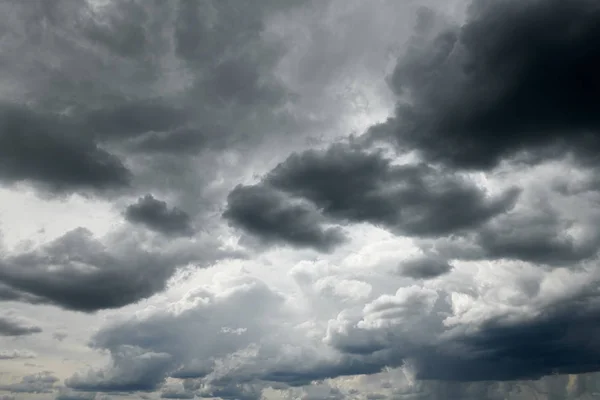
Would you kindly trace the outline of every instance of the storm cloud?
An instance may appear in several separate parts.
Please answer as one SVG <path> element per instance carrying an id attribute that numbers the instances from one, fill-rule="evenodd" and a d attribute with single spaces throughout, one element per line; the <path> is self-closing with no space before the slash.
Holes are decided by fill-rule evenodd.
<path id="1" fill-rule="evenodd" d="M 118 396 L 149 398 L 293 399 L 374 400 L 387 398 L 456 399 L 588 399 L 600 389 L 599 307 L 600 193 L 598 183 L 599 128 L 600 6 L 592 0 L 434 0 L 365 2 L 360 0 L 295 1 L 260 0 L 246 2 L 232 0 L 16 1 L 0 1 L 0 221 L 2 232 L 0 250 L 0 331 L 1 393 L 87 400 Z M 22 359 L 36 355 L 36 366 Z"/>
<path id="2" fill-rule="evenodd" d="M 164 289 L 167 281 L 174 273 L 177 267 L 184 266 L 192 262 L 210 261 L 213 256 L 219 257 L 220 250 L 194 249 L 177 249 L 173 251 L 150 251 L 142 249 L 142 244 L 125 232 L 112 237 L 107 243 L 94 237 L 90 231 L 84 228 L 78 228 L 36 249 L 6 256 L 1 262 L 0 282 L 15 290 L 35 297 L 39 301 L 78 311 L 91 312 L 103 309 L 117 308 L 138 301 Z"/>
<path id="3" fill-rule="evenodd" d="M 248 232 L 267 242 L 286 243 L 299 247 L 310 247 L 323 251 L 327 251 L 344 242 L 343 232 L 338 228 L 325 228 L 320 225 L 325 221 L 315 208 L 308 204 L 296 200 L 268 187 L 254 186 L 237 186 L 228 196 L 228 207 L 223 216 Z"/>
<path id="4" fill-rule="evenodd" d="M 0 315 L 0 336 L 20 336 L 29 335 L 42 332 L 42 330 L 40 327 L 28 324 L 20 319 L 10 315 Z"/>
<path id="5" fill-rule="evenodd" d="M 124 213 L 127 220 L 132 223 L 145 225 L 150 229 L 168 235 L 176 236 L 180 235 L 187 236 L 193 234 L 193 228 L 191 224 L 191 219 L 189 215 L 176 207 L 169 209 L 166 202 L 156 199 L 151 195 L 147 195 L 137 200 L 137 202 L 128 206 Z"/>
<path id="6" fill-rule="evenodd" d="M 494 217 L 511 209 L 514 205 L 520 191 L 516 186 L 498 194 L 490 195 L 467 178 L 437 170 L 424 164 L 395 165 L 379 152 L 372 152 L 349 145 L 338 144 L 324 151 L 311 150 L 292 155 L 273 169 L 256 186 L 238 187 L 230 194 L 228 208 L 224 215 L 230 217 L 245 211 L 252 219 L 237 218 L 237 222 L 261 236 L 274 235 L 284 240 L 287 235 L 279 235 L 286 225 L 297 229 L 298 223 L 290 223 L 274 214 L 275 206 L 285 196 L 308 202 L 326 218 L 342 224 L 367 222 L 385 227 L 400 235 L 419 236 L 442 236 L 469 230 L 478 227 Z M 254 199 L 260 198 L 263 203 L 240 202 L 242 192 L 256 194 Z M 318 218 L 312 217 L 310 226 L 319 226 Z M 262 210 L 268 210 L 272 216 L 269 220 Z M 452 214 L 446 211 L 453 207 Z"/>
<path id="7" fill-rule="evenodd" d="M 600 9 L 594 1 L 580 0 L 570 2 L 537 0 L 525 1 L 504 0 L 496 2 L 473 2 L 468 9 L 466 23 L 460 27 L 444 21 L 429 9 L 422 11 L 413 37 L 404 56 L 400 58 L 391 79 L 391 86 L 400 98 L 395 117 L 372 130 L 373 137 L 391 135 L 401 147 L 418 150 L 427 159 L 454 167 L 488 169 L 497 165 L 501 160 L 519 157 L 530 162 L 550 157 L 557 157 L 571 151 L 583 161 L 592 162 L 599 143 L 596 133 L 599 127 L 598 106 L 595 100 L 598 89 L 597 70 L 600 60 L 598 49 Z"/>
<path id="8" fill-rule="evenodd" d="M 86 138 L 66 118 L 56 115 L 38 113 L 25 106 L 4 103 L 0 105 L 0 150 L 1 166 L 0 179 L 7 183 L 29 182 L 55 192 L 83 190 L 102 190 L 127 186 L 129 179 L 129 171 L 119 159 L 101 148 L 90 139 Z"/>

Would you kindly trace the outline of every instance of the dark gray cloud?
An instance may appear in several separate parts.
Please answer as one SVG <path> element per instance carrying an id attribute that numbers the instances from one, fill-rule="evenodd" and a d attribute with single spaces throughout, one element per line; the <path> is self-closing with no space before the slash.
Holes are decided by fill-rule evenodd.
<path id="1" fill-rule="evenodd" d="M 171 355 L 164 353 L 157 353 L 145 352 L 130 346 L 124 346 L 111 353 L 116 367 L 110 371 L 110 375 L 99 375 L 91 371 L 86 375 L 76 375 L 66 380 L 65 384 L 72 389 L 85 392 L 94 392 L 98 391 L 111 392 L 126 392 L 143 391 L 147 392 L 157 390 L 164 379 L 166 372 L 172 368 L 173 361 Z"/>
<path id="2" fill-rule="evenodd" d="M 279 367 L 265 374 L 262 378 L 267 381 L 280 383 L 295 387 L 309 385 L 313 382 L 340 377 L 356 375 L 367 375 L 380 372 L 383 368 L 381 363 L 375 362 L 353 355 L 343 355 L 338 363 L 324 362 L 318 362 L 307 365 L 301 365 L 290 367 Z"/>
<path id="3" fill-rule="evenodd" d="M 345 240 L 345 236 L 339 228 L 325 228 L 320 225 L 325 221 L 315 208 L 310 205 L 287 196 L 267 186 L 258 185 L 254 186 L 240 186 L 233 189 L 228 198 L 228 206 L 223 216 L 234 224 L 242 228 L 249 233 L 258 237 L 267 243 L 288 243 L 297 247 L 309 247 L 323 251 L 328 251 Z"/>
<path id="4" fill-rule="evenodd" d="M 9 183 L 24 181 L 48 187 L 54 191 L 69 192 L 93 189 L 115 189 L 126 185 L 141 186 L 143 191 L 161 189 L 179 193 L 187 185 L 186 195 L 197 203 L 211 174 L 189 187 L 208 152 L 230 146 L 253 148 L 277 133 L 303 131 L 294 114 L 282 109 L 292 97 L 274 71 L 286 49 L 276 40 L 267 40 L 263 34 L 267 19 L 274 14 L 307 3 L 302 1 L 281 3 L 267 0 L 245 5 L 227 1 L 194 2 L 178 0 L 168 5 L 159 1 L 110 2 L 99 8 L 87 2 L 62 0 L 49 4 L 36 0 L 27 3 L 9 2 L 2 6 L 2 22 L 5 32 L 1 60 L 8 89 L 0 94 L 0 99 L 16 104 L 27 104 L 27 111 L 20 111 L 18 125 L 8 133 L 0 132 L 3 166 L 0 178 Z M 172 157 L 181 164 L 175 180 L 171 175 L 168 187 L 159 181 Z M 35 140 L 25 141 L 13 131 L 27 131 Z M 200 211 L 186 208 L 195 215 Z"/>
<path id="5" fill-rule="evenodd" d="M 565 267 L 574 267 L 597 256 L 600 244 L 600 233 L 597 228 L 597 218 L 595 214 L 582 216 L 575 218 L 564 215 L 564 210 L 543 201 L 530 206 L 502 215 L 473 232 L 461 238 L 445 238 L 438 240 L 421 240 L 420 245 L 425 249 L 432 250 L 448 258 L 468 260 L 496 260 L 503 259 L 520 260 L 542 266 Z"/>
<path id="6" fill-rule="evenodd" d="M 46 371 L 35 374 L 27 375 L 22 378 L 20 382 L 16 383 L 0 385 L 0 390 L 5 390 L 14 393 L 50 393 L 53 391 L 55 383 L 60 380 L 50 372 Z"/>
<path id="7" fill-rule="evenodd" d="M 95 134 L 100 139 L 106 140 L 115 139 L 124 139 L 137 136 L 149 132 L 160 132 L 169 131 L 182 125 L 186 122 L 186 114 L 175 105 L 168 104 L 164 101 L 149 99 L 145 100 L 133 101 L 88 111 L 82 118 L 81 124 L 91 133 Z"/>
<path id="8" fill-rule="evenodd" d="M 0 282 L 16 290 L 33 296 L 45 302 L 76 311 L 91 312 L 101 309 L 116 308 L 138 301 L 164 289 L 167 281 L 179 266 L 184 266 L 191 262 L 208 263 L 220 257 L 220 250 L 194 245 L 194 249 L 182 248 L 173 250 L 149 251 L 143 250 L 140 243 L 129 233 L 123 232 L 105 243 L 93 237 L 90 231 L 83 228 L 78 228 L 37 249 L 5 257 L 1 262 L 0 275 Z"/>
<path id="9" fill-rule="evenodd" d="M 434 349 L 426 349 L 415 364 L 420 379 L 471 381 L 496 380 L 535 379 L 554 374 L 576 374 L 599 371 L 600 364 L 597 360 L 600 351 L 594 339 L 600 331 L 599 309 L 592 303 L 598 299 L 595 293 L 594 300 L 590 301 L 584 297 L 587 293 L 570 299 L 563 304 L 557 304 L 555 309 L 530 321 L 512 323 L 500 320 L 493 320 L 483 325 L 479 332 L 465 335 L 455 345 L 462 349 L 462 353 L 450 354 L 442 354 Z M 466 357 L 467 353 L 476 356 Z"/>
<path id="10" fill-rule="evenodd" d="M 0 107 L 0 179 L 6 183 L 26 182 L 40 185 L 45 189 L 56 192 L 79 190 L 97 190 L 119 188 L 127 185 L 130 178 L 129 171 L 118 158 L 99 147 L 90 139 L 81 134 L 66 118 L 56 115 L 38 113 L 24 106 L 2 103 Z"/>
<path id="11" fill-rule="evenodd" d="M 190 393 L 183 391 L 179 391 L 173 390 L 167 389 L 169 390 L 163 390 L 161 393 L 161 398 L 170 399 L 191 399 L 195 398 L 195 394 L 194 393 Z"/>
<path id="12" fill-rule="evenodd" d="M 226 132 L 222 127 L 214 126 L 203 126 L 198 128 L 186 127 L 180 127 L 170 131 L 162 132 L 150 131 L 130 141 L 127 146 L 130 150 L 136 154 L 152 154 L 161 155 L 177 154 L 185 156 L 197 154 L 206 149 L 223 148 L 226 143 Z"/>
<path id="13" fill-rule="evenodd" d="M 366 222 L 385 227 L 399 234 L 414 236 L 443 236 L 479 227 L 492 218 L 513 208 L 520 191 L 514 188 L 497 195 L 490 195 L 466 178 L 453 174 L 436 170 L 423 164 L 409 165 L 395 165 L 380 153 L 338 144 L 325 151 L 311 150 L 294 154 L 274 168 L 257 185 L 234 188 L 228 199 L 228 207 L 225 216 L 261 237 L 273 236 L 294 243 L 288 230 L 298 224 L 274 212 L 281 209 L 283 199 L 290 198 L 309 202 L 327 218 L 341 222 Z M 316 214 L 309 222 L 311 232 L 315 231 L 321 222 Z M 289 214 L 297 215 L 298 209 L 291 213 L 292 208 L 285 208 Z M 303 215 L 308 215 L 304 208 Z"/>
<path id="14" fill-rule="evenodd" d="M 473 2 L 469 8 L 466 23 L 460 27 L 438 22 L 434 12 L 423 11 L 407 53 L 400 58 L 390 83 L 401 99 L 395 117 L 372 131 L 375 136 L 391 134 L 404 149 L 417 149 L 428 159 L 456 167 L 491 169 L 501 160 L 529 153 L 528 157 L 534 160 L 559 155 L 571 150 L 587 160 L 593 161 L 600 145 L 597 132 L 600 127 L 599 111 L 596 97 L 599 86 L 596 72 L 600 64 L 598 45 L 600 41 L 600 8 L 595 1 L 530 0 L 526 1 L 504 0 Z"/>
<path id="15" fill-rule="evenodd" d="M 4 316 L 0 316 L 0 336 L 22 336 L 29 335 L 42 332 L 42 329 L 39 327 L 24 323 L 23 321 L 10 315 L 6 315 Z"/>
<path id="16" fill-rule="evenodd" d="M 116 256 L 100 242 L 93 238 L 90 232 L 82 227 L 66 234 L 40 249 L 8 258 L 2 261 L 4 265 L 0 273 L 0 280 L 17 289 L 43 298 L 50 303 L 54 303 L 64 307 L 81 311 L 94 311 L 98 309 L 119 307 L 146 297 L 163 288 L 166 281 L 172 272 L 172 265 L 163 265 L 163 260 L 154 259 L 154 255 L 143 252 L 132 254 L 126 259 Z M 54 265 L 60 265 L 60 270 L 53 271 Z"/>
<path id="17" fill-rule="evenodd" d="M 415 279 L 431 279 L 447 273 L 453 268 L 451 264 L 449 264 L 447 260 L 439 257 L 425 254 L 421 256 L 410 258 L 401 262 L 398 271 L 401 275 Z"/>
<path id="18" fill-rule="evenodd" d="M 493 217 L 513 208 L 520 190 L 513 188 L 493 197 L 467 178 L 434 169 L 423 164 L 409 165 L 395 165 L 380 153 L 339 145 L 335 145 L 326 151 L 311 150 L 291 156 L 272 170 L 265 178 L 265 182 L 283 191 L 311 201 L 326 215 L 336 219 L 357 222 L 368 222 L 386 227 L 400 234 L 423 236 L 446 235 L 479 226 Z M 453 213 L 446 212 L 451 208 Z"/>
<path id="19" fill-rule="evenodd" d="M 271 69 L 284 51 L 277 43 L 265 43 L 260 36 L 264 26 L 266 16 L 307 3 L 301 0 L 294 0 L 285 4 L 270 0 L 249 4 L 241 4 L 231 0 L 200 3 L 187 0 L 179 2 L 176 14 L 174 39 L 176 54 L 192 69 L 203 68 L 203 74 L 195 84 L 204 91 L 212 106 L 236 104 L 240 106 L 265 104 L 271 106 L 277 105 L 286 94 L 282 86 L 270 75 Z"/>
<path id="20" fill-rule="evenodd" d="M 0 283 L 0 301 L 14 301 L 35 304 L 42 302 L 40 298 L 24 292 L 16 290 L 6 284 Z"/>
<path id="21" fill-rule="evenodd" d="M 106 105 L 111 110 L 116 103 L 122 103 L 132 99 L 151 98 L 157 97 L 153 87 L 161 72 L 161 54 L 168 53 L 168 39 L 165 34 L 169 20 L 169 7 L 163 3 L 154 1 L 142 2 L 136 0 L 124 2 L 109 2 L 106 7 L 95 7 L 93 3 L 60 0 L 51 4 L 37 0 L 27 3 L 9 2 L 3 6 L 3 24 L 6 28 L 6 40 L 3 44 L 3 59 L 7 74 L 17 83 L 16 94 L 27 93 L 29 99 L 39 107 L 60 111 L 67 109 L 76 113 Z"/>
<path id="22" fill-rule="evenodd" d="M 542 206 L 533 212 L 508 215 L 483 228 L 476 236 L 476 243 L 483 249 L 482 256 L 489 259 L 505 258 L 522 260 L 538 264 L 561 266 L 573 265 L 577 263 L 593 257 L 598 253 L 600 242 L 600 234 L 595 226 L 584 227 L 582 238 L 575 237 L 569 232 L 569 228 L 574 225 L 575 221 L 561 220 L 560 214 L 555 210 Z"/>
<path id="23" fill-rule="evenodd" d="M 22 350 L 2 350 L 4 351 L 0 351 L 0 360 L 4 360 L 25 359 L 30 359 L 35 358 L 38 356 L 36 354 L 30 351 Z"/>
<path id="24" fill-rule="evenodd" d="M 152 195 L 148 194 L 140 199 L 135 203 L 128 206 L 124 213 L 126 219 L 132 223 L 144 225 L 154 231 L 170 236 L 188 236 L 193 234 L 194 230 L 192 224 L 191 217 L 185 212 L 175 207 L 169 209 L 166 202 L 155 199 Z"/>
<path id="25" fill-rule="evenodd" d="M 385 25 L 396 18 L 346 11 L 343 0 L 308 9 L 295 32 L 274 32 L 294 19 L 286 15 L 270 33 L 264 30 L 267 18 L 306 2 L 266 0 L 243 4 L 239 1 L 147 0 L 116 1 L 99 8 L 77 0 L 0 3 L 1 49 L 0 113 L 0 182 L 10 185 L 23 182 L 51 192 L 104 192 L 131 186 L 139 193 L 160 193 L 186 212 L 149 195 L 124 210 L 125 218 L 168 237 L 137 229 L 100 240 L 80 228 L 40 247 L 2 255 L 0 262 L 0 300 L 57 305 L 66 309 L 88 312 L 131 304 L 163 290 L 179 266 L 197 262 L 201 267 L 224 256 L 216 240 L 190 243 L 176 236 L 199 235 L 191 224 L 217 208 L 228 192 L 225 220 L 267 245 L 284 244 L 327 252 L 346 241 L 344 227 L 365 222 L 413 239 L 445 241 L 456 247 L 403 261 L 393 277 L 348 267 L 350 276 L 331 276 L 290 295 L 252 281 L 217 284 L 212 292 L 204 287 L 171 307 L 157 308 L 105 329 L 95 336 L 91 347 L 111 353 L 108 368 L 74 375 L 65 384 L 85 394 L 59 389 L 58 399 L 88 399 L 97 391 L 119 393 L 161 390 L 164 398 L 214 397 L 258 400 L 265 385 L 296 386 L 345 375 L 370 374 L 404 363 L 415 370 L 417 378 L 452 381 L 534 379 L 547 374 L 600 370 L 597 279 L 582 289 L 569 280 L 573 270 L 537 268 L 544 273 L 561 272 L 544 281 L 522 277 L 512 286 L 485 281 L 485 273 L 502 275 L 514 263 L 493 263 L 497 270 L 480 269 L 471 283 L 456 258 L 475 260 L 521 259 L 522 274 L 531 264 L 570 267 L 595 257 L 600 241 L 593 218 L 583 231 L 550 208 L 521 211 L 519 189 L 485 190 L 457 169 L 494 169 L 502 160 L 526 156 L 529 163 L 571 151 L 581 160 L 592 161 L 600 147 L 596 101 L 600 8 L 591 0 L 524 0 L 474 1 L 464 26 L 451 26 L 423 10 L 415 34 L 389 82 L 400 99 L 395 117 L 371 130 L 371 137 L 392 138 L 404 152 L 418 150 L 424 162 L 402 165 L 384 153 L 351 144 L 295 153 L 251 185 L 232 186 L 232 170 L 258 169 L 293 151 L 324 120 L 337 119 L 344 107 L 327 106 L 335 82 L 355 79 L 349 66 L 380 52 L 365 51 L 368 24 Z M 500 390 L 433 382 L 424 398 L 506 398 Z M 55 378 L 49 374 L 29 377 L 0 389 L 34 393 L 53 390 Z M 274 37 L 281 33 L 291 45 L 307 31 L 298 48 L 285 49 Z M 333 282 L 354 283 L 361 293 L 347 294 Z M 304 396 L 341 399 L 339 389 Z M 183 379 L 182 390 L 162 386 L 169 378 Z M 286 86 L 303 88 L 300 102 Z M 361 253 L 350 264 L 374 257 Z M 334 268 L 320 258 L 318 268 Z M 296 54 L 281 65 L 282 54 Z M 283 311 L 281 304 L 302 304 Z M 336 18 L 347 21 L 339 31 Z"/>

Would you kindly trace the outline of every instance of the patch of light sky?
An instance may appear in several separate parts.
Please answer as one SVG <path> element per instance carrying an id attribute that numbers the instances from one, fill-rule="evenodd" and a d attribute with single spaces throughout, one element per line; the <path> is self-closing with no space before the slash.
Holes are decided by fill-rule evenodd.
<path id="1" fill-rule="evenodd" d="M 72 195 L 66 198 L 41 198 L 28 188 L 0 188 L 0 225 L 3 233 L 2 242 L 5 248 L 9 250 L 24 244 L 31 245 L 37 245 L 56 238 L 73 229 L 80 227 L 85 227 L 98 236 L 102 236 L 119 224 L 118 213 L 110 203 L 105 201 L 87 198 L 77 195 Z"/>

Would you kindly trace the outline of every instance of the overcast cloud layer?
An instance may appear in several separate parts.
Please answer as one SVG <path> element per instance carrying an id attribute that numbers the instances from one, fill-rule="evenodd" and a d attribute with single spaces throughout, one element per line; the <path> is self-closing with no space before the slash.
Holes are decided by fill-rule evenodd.
<path id="1" fill-rule="evenodd" d="M 417 399 L 431 400 L 592 399 L 600 395 L 600 189 L 598 152 L 600 148 L 600 4 L 593 0 L 428 0 L 371 2 L 359 0 L 206 0 L 0 0 L 0 400 L 37 399 L 85 400 L 126 399 L 338 400 Z"/>

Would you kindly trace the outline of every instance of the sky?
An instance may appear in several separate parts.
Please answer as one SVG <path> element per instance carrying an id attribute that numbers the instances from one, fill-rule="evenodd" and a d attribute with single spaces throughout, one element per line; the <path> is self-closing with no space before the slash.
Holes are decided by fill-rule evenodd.
<path id="1" fill-rule="evenodd" d="M 564 400 L 600 398 L 600 178 L 600 2 L 585 0 L 0 0 L 0 400 L 218 399 L 231 400 Z"/>

